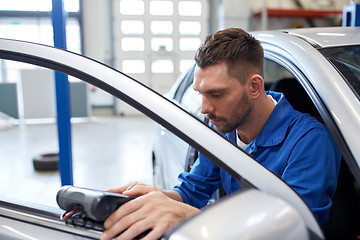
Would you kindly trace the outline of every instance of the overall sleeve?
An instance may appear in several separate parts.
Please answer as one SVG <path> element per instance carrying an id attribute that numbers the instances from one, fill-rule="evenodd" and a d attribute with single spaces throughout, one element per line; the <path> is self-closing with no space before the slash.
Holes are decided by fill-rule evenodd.
<path id="1" fill-rule="evenodd" d="M 191 205 L 195 207 L 200 208 L 206 205 L 208 201 L 219 186 L 220 180 L 220 169 L 211 162 L 204 156 L 201 153 L 195 163 L 190 172 L 184 172 L 179 175 L 179 179 L 181 183 L 172 189 L 181 195 L 183 202 Z"/>

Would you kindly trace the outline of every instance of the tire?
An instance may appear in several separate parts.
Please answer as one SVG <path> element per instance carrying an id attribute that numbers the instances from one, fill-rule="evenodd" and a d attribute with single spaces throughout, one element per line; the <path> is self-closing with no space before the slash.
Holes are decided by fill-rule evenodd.
<path id="1" fill-rule="evenodd" d="M 38 155 L 33 158 L 33 165 L 35 170 L 38 171 L 53 171 L 58 170 L 58 153 L 45 153 L 47 154 L 42 154 Z"/>

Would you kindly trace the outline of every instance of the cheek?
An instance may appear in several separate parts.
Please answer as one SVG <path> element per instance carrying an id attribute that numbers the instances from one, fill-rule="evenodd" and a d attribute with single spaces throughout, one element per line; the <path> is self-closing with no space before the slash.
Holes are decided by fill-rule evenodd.
<path id="1" fill-rule="evenodd" d="M 228 107 L 229 112 L 232 114 L 234 114 L 234 112 L 241 112 L 248 108 L 249 106 L 249 100 L 247 95 L 245 94 L 243 95 L 234 97 L 226 103 Z"/>
<path id="2" fill-rule="evenodd" d="M 233 108 L 239 105 L 239 104 L 241 105 L 243 99 L 240 94 L 237 95 L 233 94 L 235 95 L 230 96 L 225 99 L 224 100 L 222 104 L 229 107 L 229 108 Z"/>
<path id="3" fill-rule="evenodd" d="M 216 109 L 216 114 L 219 115 L 226 117 L 230 117 L 227 115 L 231 115 L 238 104 L 236 98 L 231 98 L 227 97 L 229 98 L 224 98 L 217 100 L 214 101 L 214 109 Z"/>

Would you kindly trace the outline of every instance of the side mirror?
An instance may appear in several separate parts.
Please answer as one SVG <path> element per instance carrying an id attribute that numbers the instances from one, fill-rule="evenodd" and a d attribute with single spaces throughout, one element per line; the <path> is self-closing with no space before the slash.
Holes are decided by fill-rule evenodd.
<path id="1" fill-rule="evenodd" d="M 233 195 L 209 206 L 200 213 L 185 221 L 170 232 L 165 236 L 170 240 L 176 240 L 195 239 L 199 240 L 236 239 L 259 239 L 275 240 L 282 239 L 305 240 L 310 238 L 306 225 L 301 216 L 296 209 L 284 201 L 268 194 L 255 189 L 251 189 Z"/>

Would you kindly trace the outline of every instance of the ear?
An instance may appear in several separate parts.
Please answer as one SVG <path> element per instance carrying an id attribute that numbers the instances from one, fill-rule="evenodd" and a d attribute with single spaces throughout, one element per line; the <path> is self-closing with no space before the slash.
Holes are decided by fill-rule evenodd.
<path id="1" fill-rule="evenodd" d="M 250 79 L 251 97 L 251 98 L 255 99 L 258 98 L 263 91 L 264 89 L 264 81 L 262 77 L 258 74 L 253 74 L 252 76 L 251 74 L 249 81 Z"/>

